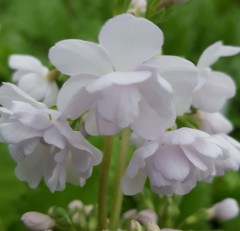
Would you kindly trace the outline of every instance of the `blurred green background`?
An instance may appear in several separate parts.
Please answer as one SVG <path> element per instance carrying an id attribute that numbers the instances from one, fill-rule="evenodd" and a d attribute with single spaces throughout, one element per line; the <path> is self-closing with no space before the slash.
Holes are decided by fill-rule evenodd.
<path id="1" fill-rule="evenodd" d="M 12 73 L 7 64 L 9 54 L 30 54 L 41 59 L 46 65 L 50 65 L 48 59 L 48 49 L 58 41 L 63 39 L 74 38 L 93 41 L 97 41 L 98 31 L 106 20 L 117 13 L 124 12 L 124 0 L 13 0 L 0 0 L 0 81 L 10 81 Z M 240 46 L 240 0 L 190 0 L 184 4 L 177 4 L 161 12 L 150 19 L 157 23 L 165 34 L 164 53 L 182 56 L 196 63 L 202 51 L 216 41 L 221 40 L 226 44 Z M 21 214 L 27 211 L 35 210 L 47 213 L 48 208 L 53 205 L 66 207 L 71 200 L 79 198 L 86 203 L 97 203 L 97 193 L 98 167 L 94 171 L 94 177 L 88 180 L 86 187 L 80 188 L 68 185 L 66 191 L 52 194 L 43 184 L 35 190 L 30 189 L 23 183 L 17 180 L 14 174 L 14 164 L 7 152 L 7 148 L 4 144 L 0 144 L 0 231 L 17 231 L 26 230 L 20 221 Z M 234 197 L 240 204 L 240 178 L 239 173 L 229 173 L 222 177 L 218 178 L 211 184 L 200 184 L 189 194 L 184 197 L 180 206 L 180 214 L 178 221 L 203 207 L 209 207 L 215 202 L 228 197 Z M 240 89 L 240 55 L 234 57 L 222 58 L 213 68 L 227 73 L 232 76 L 238 87 L 237 95 L 229 104 L 227 108 L 227 115 L 234 124 L 235 128 L 232 134 L 236 139 L 240 140 Z M 196 224 L 192 230 L 213 230 L 214 226 L 220 230 L 236 231 L 240 230 L 240 217 L 230 221 L 213 225 L 203 222 Z M 132 206 L 141 206 L 136 203 L 137 199 L 133 198 L 125 198 L 124 205 L 126 209 Z M 99 138 L 94 138 L 93 142 L 101 148 L 103 141 Z"/>

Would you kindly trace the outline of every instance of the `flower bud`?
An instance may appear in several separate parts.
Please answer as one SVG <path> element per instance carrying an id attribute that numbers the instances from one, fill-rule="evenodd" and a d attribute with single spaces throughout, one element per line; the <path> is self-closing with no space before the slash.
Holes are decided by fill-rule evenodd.
<path id="1" fill-rule="evenodd" d="M 209 219 L 213 219 L 213 218 L 221 220 L 227 220 L 232 219 L 237 216 L 239 212 L 239 208 L 238 204 L 236 200 L 232 198 L 228 198 L 224 200 L 217 203 L 207 210 L 208 216 Z"/>
<path id="2" fill-rule="evenodd" d="M 79 209 L 83 208 L 83 204 L 82 201 L 78 200 L 73 200 L 73 201 L 69 203 L 68 207 L 69 211 L 73 212 Z"/>
<path id="3" fill-rule="evenodd" d="M 129 231 L 143 231 L 143 229 L 139 222 L 138 222 L 135 220 L 131 220 L 130 223 L 129 227 Z"/>
<path id="4" fill-rule="evenodd" d="M 86 216 L 89 216 L 90 214 L 93 210 L 94 206 L 92 205 L 87 205 L 85 206 L 84 207 L 84 212 Z"/>
<path id="5" fill-rule="evenodd" d="M 21 219 L 25 226 L 31 230 L 35 231 L 46 230 L 53 228 L 55 225 L 55 221 L 49 216 L 45 214 L 38 212 L 27 212 L 22 215 Z"/>
<path id="6" fill-rule="evenodd" d="M 146 231 L 160 231 L 160 230 L 159 226 L 155 223 L 151 222 L 148 222 L 146 225 Z"/>
<path id="7" fill-rule="evenodd" d="M 135 219 L 139 221 L 140 222 L 145 225 L 150 222 L 155 223 L 157 223 L 158 218 L 157 217 L 156 213 L 154 211 L 146 209 L 147 210 L 143 210 L 141 211 L 137 214 Z"/>

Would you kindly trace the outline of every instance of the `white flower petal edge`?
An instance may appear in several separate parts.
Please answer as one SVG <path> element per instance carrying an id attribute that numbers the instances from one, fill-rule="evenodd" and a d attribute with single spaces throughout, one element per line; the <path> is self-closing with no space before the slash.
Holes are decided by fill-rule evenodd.
<path id="1" fill-rule="evenodd" d="M 9 67 L 16 70 L 13 76 L 13 80 L 17 82 L 18 87 L 27 93 L 31 96 L 38 101 L 43 101 L 48 107 L 56 103 L 56 98 L 58 93 L 58 89 L 57 84 L 53 81 L 48 79 L 48 75 L 49 71 L 48 68 L 43 65 L 39 60 L 34 57 L 27 55 L 11 55 L 9 58 Z"/>
<path id="2" fill-rule="evenodd" d="M 232 56 L 237 54 L 240 53 L 240 47 L 231 46 L 223 45 L 224 44 L 220 41 L 218 41 L 207 48 L 205 49 L 200 58 L 198 62 L 197 67 L 200 68 L 209 67 L 216 62 L 219 58 L 224 57 Z"/>
<path id="3" fill-rule="evenodd" d="M 219 140 L 201 131 L 188 128 L 181 128 L 176 130 L 167 132 L 159 142 L 147 142 L 141 147 L 137 149 L 128 167 L 123 179 L 122 186 L 123 193 L 127 195 L 133 195 L 142 191 L 146 178 L 149 177 L 152 190 L 157 193 L 161 193 L 167 195 L 177 194 L 182 195 L 187 193 L 195 186 L 197 181 L 208 181 L 222 171 L 232 169 L 234 170 L 237 164 L 239 167 L 239 160 L 235 166 L 231 166 L 232 161 L 236 160 L 234 156 L 229 155 L 230 147 L 225 143 L 221 144 Z"/>
<path id="4" fill-rule="evenodd" d="M 145 61 L 151 58 L 160 53 L 163 42 L 163 33 L 156 25 L 149 21 L 143 18 L 136 17 L 130 14 L 124 14 L 115 17 L 107 21 L 102 28 L 99 35 L 99 42 L 102 47 L 106 50 L 110 57 L 112 61 L 115 71 L 130 71 L 136 68 L 140 65 Z"/>
<path id="5" fill-rule="evenodd" d="M 17 163 L 16 174 L 19 179 L 28 182 L 29 186 L 33 188 L 37 187 L 42 177 L 44 178 L 46 183 L 52 192 L 56 190 L 64 190 L 66 181 L 67 182 L 83 186 L 86 179 L 90 177 L 93 166 L 100 163 L 102 156 L 100 151 L 87 142 L 79 132 L 73 132 L 63 116 L 59 112 L 48 109 L 46 105 L 38 102 L 12 84 L 5 84 L 0 89 L 0 95 L 4 95 L 3 99 L 0 97 L 0 102 L 4 107 L 0 108 L 1 117 L 0 124 L 0 140 L 8 143 L 10 152 L 13 158 Z M 15 101 L 19 99 L 23 101 Z"/>

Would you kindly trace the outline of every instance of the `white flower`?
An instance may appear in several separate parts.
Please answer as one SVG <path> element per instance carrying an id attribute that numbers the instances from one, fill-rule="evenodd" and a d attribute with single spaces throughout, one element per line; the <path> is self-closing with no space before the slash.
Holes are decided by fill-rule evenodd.
<path id="1" fill-rule="evenodd" d="M 50 49 L 49 57 L 52 63 L 62 72 L 68 75 L 72 76 L 63 86 L 59 94 L 57 102 L 58 107 L 67 117 L 76 118 L 87 111 L 85 118 L 86 129 L 88 133 L 95 135 L 100 134 L 111 135 L 126 127 L 130 127 L 139 135 L 148 139 L 153 139 L 158 138 L 165 129 L 171 127 L 175 121 L 176 111 L 186 111 L 189 107 L 184 106 L 184 109 L 175 109 L 174 104 L 176 100 L 175 94 L 180 95 L 192 92 L 196 84 L 196 78 L 182 77 L 186 74 L 185 70 L 196 73 L 194 65 L 179 58 L 172 57 L 168 58 L 163 57 L 154 63 L 149 61 L 160 53 L 163 42 L 163 35 L 160 29 L 149 21 L 143 18 L 138 18 L 128 14 L 124 14 L 109 20 L 102 28 L 99 35 L 99 45 L 97 44 L 80 40 L 65 40 L 58 43 Z M 174 87 L 177 83 L 182 86 L 185 84 L 185 87 L 179 87 L 179 93 L 173 93 Z M 161 64 L 160 60 L 163 62 L 162 66 L 168 66 L 160 73 L 157 66 Z M 178 65 L 172 72 L 168 67 Z M 166 80 L 164 74 L 160 75 L 166 71 Z M 181 74 L 181 68 L 185 71 Z M 173 80 L 173 76 L 177 78 L 177 80 Z M 174 65 L 171 64 L 174 59 Z M 146 61 L 150 62 L 146 65 Z"/>
<path id="2" fill-rule="evenodd" d="M 197 114 L 197 119 L 201 120 L 200 121 L 200 128 L 201 130 L 206 132 L 209 134 L 217 134 L 222 133 L 226 134 L 232 131 L 233 127 L 230 121 L 225 118 L 222 114 L 218 112 L 214 113 L 209 113 L 201 111 L 198 111 Z"/>
<path id="3" fill-rule="evenodd" d="M 89 144 L 79 132 L 73 132 L 69 125 L 59 112 L 48 109 L 46 105 L 35 100 L 14 85 L 6 82 L 0 89 L 0 104 L 4 107 L 0 107 L 0 140 L 8 144 L 10 152 L 13 158 L 17 163 L 16 174 L 19 179 L 27 182 L 31 188 L 36 188 L 43 176 L 44 179 L 51 191 L 62 190 L 65 188 L 65 183 L 68 182 L 78 185 L 84 185 L 86 179 L 90 177 L 93 166 L 99 164 L 101 160 L 101 154 L 96 148 Z"/>
<path id="4" fill-rule="evenodd" d="M 210 67 L 213 64 L 221 57 L 231 56 L 240 53 L 240 48 L 231 46 L 224 46 L 221 42 L 217 42 L 207 48 L 202 54 L 198 62 L 197 66 L 199 70 L 199 83 L 195 90 L 193 97 L 193 105 L 203 111 L 210 112 L 210 113 L 219 111 L 224 104 L 226 100 L 234 96 L 236 89 L 235 85 L 232 79 L 227 75 L 221 72 L 211 70 Z"/>
<path id="5" fill-rule="evenodd" d="M 9 59 L 9 66 L 16 71 L 13 76 L 13 81 L 17 82 L 18 87 L 29 94 L 31 96 L 38 101 L 42 101 L 44 103 L 48 106 L 55 105 L 58 92 L 58 88 L 56 83 L 51 77 L 54 73 L 54 71 L 49 71 L 48 68 L 43 65 L 39 60 L 32 56 L 26 55 L 11 55 Z"/>
<path id="6" fill-rule="evenodd" d="M 55 225 L 55 221 L 50 217 L 49 216 L 39 212 L 26 212 L 28 213 L 24 213 L 21 218 L 22 221 L 27 228 L 34 231 L 40 231 L 52 229 Z"/>
<path id="7" fill-rule="evenodd" d="M 147 209 L 143 210 L 142 210 L 133 218 L 139 221 L 140 223 L 145 225 L 150 222 L 154 223 L 156 224 L 158 220 L 157 214 L 152 210 Z"/>
<path id="8" fill-rule="evenodd" d="M 226 159 L 228 156 L 225 149 L 213 138 L 208 134 L 198 130 L 187 128 L 182 128 L 177 130 L 166 132 L 160 142 L 146 142 L 142 147 L 138 148 L 129 164 L 122 183 L 122 189 L 124 194 L 129 195 L 133 195 L 142 191 L 146 178 L 149 177 L 151 187 L 154 192 L 168 195 L 172 195 L 173 193 L 181 195 L 187 193 L 196 185 L 196 181 L 201 180 L 205 180 L 211 177 L 215 174 L 215 168 L 214 161 L 220 159 Z"/>
<path id="9" fill-rule="evenodd" d="M 208 215 L 209 219 L 215 218 L 216 219 L 223 220 L 223 221 L 232 219 L 236 217 L 239 213 L 239 207 L 238 203 L 235 199 L 231 198 L 227 198 L 215 204 L 209 209 L 208 210 Z"/>

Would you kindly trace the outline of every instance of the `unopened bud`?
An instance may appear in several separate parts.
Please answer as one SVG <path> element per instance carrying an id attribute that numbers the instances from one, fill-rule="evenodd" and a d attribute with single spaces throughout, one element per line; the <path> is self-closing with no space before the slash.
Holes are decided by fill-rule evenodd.
<path id="1" fill-rule="evenodd" d="M 84 212 L 88 217 L 89 215 L 93 210 L 94 206 L 92 205 L 87 205 L 85 206 L 84 207 Z"/>
<path id="2" fill-rule="evenodd" d="M 69 211 L 73 212 L 79 209 L 83 208 L 83 204 L 82 201 L 78 200 L 73 200 L 73 201 L 69 203 L 68 207 Z"/>
<path id="3" fill-rule="evenodd" d="M 226 220 L 232 219 L 237 216 L 239 212 L 239 208 L 238 204 L 236 200 L 231 198 L 228 198 L 224 200 L 217 203 L 207 210 L 209 220 L 210 219 L 215 218 L 215 219 Z"/>
<path id="4" fill-rule="evenodd" d="M 25 226 L 31 230 L 35 231 L 39 231 L 46 230 L 53 228 L 55 225 L 55 221 L 49 216 L 45 214 L 38 212 L 27 212 L 22 215 L 21 219 Z"/>
<path id="5" fill-rule="evenodd" d="M 148 222 L 146 225 L 146 231 L 160 231 L 160 230 L 159 226 L 155 223 L 151 222 Z"/>
<path id="6" fill-rule="evenodd" d="M 143 229 L 139 222 L 138 222 L 135 220 L 131 220 L 130 223 L 129 227 L 129 231 L 143 231 Z"/>
<path id="7" fill-rule="evenodd" d="M 153 210 L 145 209 L 147 210 L 143 210 L 138 213 L 136 217 L 136 219 L 140 222 L 145 225 L 150 222 L 154 223 L 158 223 L 157 222 L 158 219 L 156 214 Z"/>

